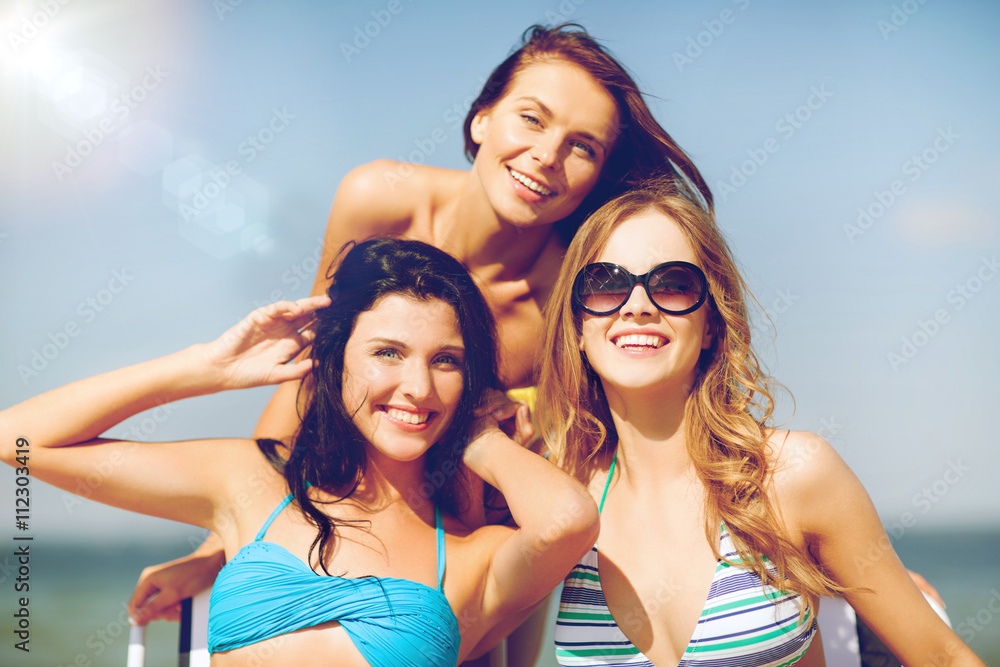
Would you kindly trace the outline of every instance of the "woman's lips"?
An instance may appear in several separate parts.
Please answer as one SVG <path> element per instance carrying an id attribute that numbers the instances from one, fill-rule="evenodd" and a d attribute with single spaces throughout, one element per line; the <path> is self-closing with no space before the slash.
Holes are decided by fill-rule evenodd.
<path id="1" fill-rule="evenodd" d="M 379 408 L 385 414 L 389 421 L 399 428 L 406 431 L 415 432 L 426 430 L 433 419 L 436 415 L 433 411 L 425 410 L 414 410 L 384 405 Z"/>
<path id="2" fill-rule="evenodd" d="M 529 203 L 536 204 L 554 196 L 558 194 L 545 184 L 527 175 L 512 168 L 508 167 L 508 171 L 511 177 L 513 186 L 517 195 Z"/>

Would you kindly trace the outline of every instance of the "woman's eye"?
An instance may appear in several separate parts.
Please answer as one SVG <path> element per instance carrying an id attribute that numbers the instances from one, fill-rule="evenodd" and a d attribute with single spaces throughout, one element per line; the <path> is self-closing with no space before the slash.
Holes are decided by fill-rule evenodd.
<path id="1" fill-rule="evenodd" d="M 527 124 L 532 125 L 536 125 L 534 126 L 540 125 L 539 119 L 531 115 L 527 114 L 521 114 L 521 119 Z"/>
<path id="2" fill-rule="evenodd" d="M 374 356 L 386 358 L 395 359 L 400 357 L 399 351 L 391 348 L 383 348 L 375 351 Z"/>
<path id="3" fill-rule="evenodd" d="M 444 354 L 439 356 L 435 359 L 435 363 L 454 366 L 461 366 L 462 360 L 454 355 L 448 354 Z"/>
<path id="4" fill-rule="evenodd" d="M 592 147 L 585 143 L 581 142 L 573 142 L 572 144 L 573 148 L 581 152 L 591 159 L 596 159 L 596 151 Z"/>

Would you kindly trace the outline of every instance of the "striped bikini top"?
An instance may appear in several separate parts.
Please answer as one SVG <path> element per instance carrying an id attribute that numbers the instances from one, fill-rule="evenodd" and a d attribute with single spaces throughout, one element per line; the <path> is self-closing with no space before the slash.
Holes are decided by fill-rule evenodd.
<path id="1" fill-rule="evenodd" d="M 400 667 L 420 664 L 430 667 L 455 667 L 461 640 L 457 619 L 444 595 L 442 584 L 445 567 L 444 532 L 440 510 L 436 509 L 438 589 L 405 579 L 372 577 L 344 578 L 319 575 L 302 560 L 280 545 L 263 540 L 268 527 L 293 498 L 290 493 L 272 513 L 253 541 L 242 548 L 221 570 L 212 589 L 209 613 L 208 640 L 210 654 L 239 648 L 283 634 L 333 621 L 341 625 L 364 658 L 374 667 Z"/>
<path id="2" fill-rule="evenodd" d="M 805 654 L 817 629 L 816 620 L 808 612 L 800 623 L 801 600 L 798 595 L 788 594 L 767 585 L 753 572 L 720 559 L 714 574 L 709 593 L 693 635 L 677 667 L 719 667 L 737 665 L 771 666 L 776 667 L 794 664 Z M 653 663 L 634 646 L 621 630 L 609 611 L 599 578 L 597 544 L 566 577 L 558 613 L 555 632 L 555 647 L 558 664 L 568 667 L 653 667 Z M 726 527 L 721 525 L 720 555 L 735 564 L 741 561 Z M 599 506 L 602 511 L 608 487 L 607 483 Z M 608 474 L 609 483 L 616 463 L 617 453 Z M 764 556 L 770 570 L 775 569 Z"/>

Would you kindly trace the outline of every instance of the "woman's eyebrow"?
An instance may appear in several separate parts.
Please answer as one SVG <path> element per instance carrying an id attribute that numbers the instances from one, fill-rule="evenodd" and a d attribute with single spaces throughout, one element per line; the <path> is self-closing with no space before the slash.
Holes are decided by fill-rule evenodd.
<path id="1" fill-rule="evenodd" d="M 542 112 L 548 115 L 553 115 L 551 109 L 543 102 L 538 98 L 534 96 L 526 95 L 518 98 L 517 97 L 517 101 L 529 101 L 535 104 L 540 108 Z"/>
<path id="2" fill-rule="evenodd" d="M 517 101 L 529 101 L 538 106 L 543 113 L 549 116 L 553 115 L 552 111 L 541 100 L 536 97 L 527 95 L 517 98 Z M 603 151 L 607 152 L 607 147 L 605 141 L 586 131 L 580 131 L 575 133 L 599 145 Z"/>
<path id="3" fill-rule="evenodd" d="M 384 344 L 391 345 L 403 348 L 408 348 L 409 346 L 405 343 L 399 340 L 389 338 L 381 337 L 373 337 L 368 340 L 368 344 Z"/>
<path id="4" fill-rule="evenodd" d="M 374 337 L 367 340 L 368 344 L 389 345 L 403 349 L 408 349 L 411 347 L 402 341 L 395 339 L 384 337 Z M 437 348 L 439 352 L 444 351 L 459 353 L 464 354 L 466 350 L 465 346 L 461 344 L 445 344 Z"/>

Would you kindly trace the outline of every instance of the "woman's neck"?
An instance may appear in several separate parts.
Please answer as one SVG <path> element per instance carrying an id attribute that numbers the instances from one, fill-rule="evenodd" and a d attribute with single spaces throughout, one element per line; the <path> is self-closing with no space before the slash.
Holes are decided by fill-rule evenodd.
<path id="1" fill-rule="evenodd" d="M 612 391 L 606 393 L 618 438 L 617 460 L 622 482 L 638 491 L 663 485 L 665 481 L 690 476 L 692 462 L 687 447 L 685 408 L 688 398 L 687 392 L 653 394 L 642 391 Z"/>
<path id="2" fill-rule="evenodd" d="M 469 172 L 465 184 L 451 205 L 441 209 L 434 234 L 436 243 L 464 263 L 478 277 L 486 282 L 518 280 L 528 274 L 546 247 L 554 231 L 552 223 L 518 227 L 500 218 L 487 199 L 473 172 Z"/>
<path id="3" fill-rule="evenodd" d="M 407 505 L 416 513 L 423 516 L 430 507 L 429 514 L 433 516 L 432 505 L 427 491 L 428 481 L 424 473 L 425 467 L 423 457 L 413 461 L 395 461 L 385 457 L 373 456 L 370 452 L 364 476 L 350 497 L 371 512 L 377 512 L 392 506 Z"/>

